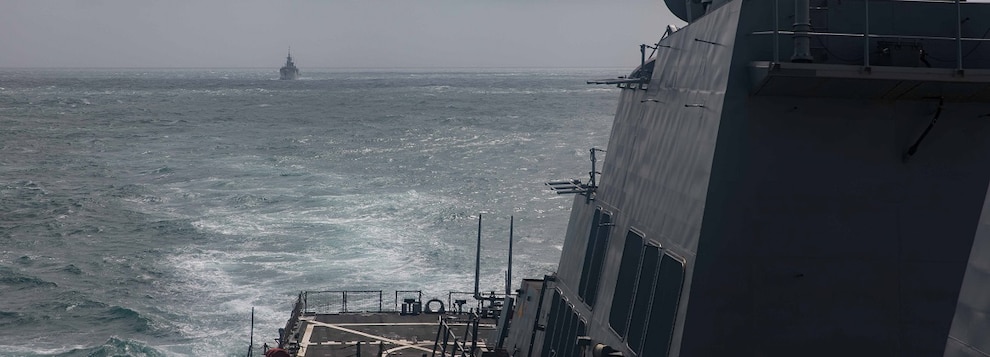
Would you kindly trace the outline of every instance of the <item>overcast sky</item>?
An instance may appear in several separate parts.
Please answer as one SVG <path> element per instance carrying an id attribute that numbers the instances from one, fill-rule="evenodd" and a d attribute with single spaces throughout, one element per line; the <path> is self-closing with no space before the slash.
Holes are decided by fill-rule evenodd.
<path id="1" fill-rule="evenodd" d="M 638 44 L 656 42 L 667 24 L 681 24 L 659 0 L 274 0 L 4 0 L 0 10 L 0 67 L 280 67 L 289 45 L 299 68 L 496 67 L 631 67 L 639 64 Z"/>

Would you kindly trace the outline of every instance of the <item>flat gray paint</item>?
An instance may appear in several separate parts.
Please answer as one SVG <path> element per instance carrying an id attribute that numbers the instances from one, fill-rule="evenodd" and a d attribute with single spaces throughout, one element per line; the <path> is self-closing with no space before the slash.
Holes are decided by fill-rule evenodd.
<path id="1" fill-rule="evenodd" d="M 636 277 L 617 277 L 625 233 L 632 229 L 686 261 L 687 268 L 670 355 L 815 356 L 853 355 L 984 356 L 990 344 L 990 208 L 987 192 L 990 181 L 990 46 L 965 46 L 964 73 L 955 70 L 953 41 L 922 40 L 931 69 L 909 55 L 899 67 L 884 67 L 903 58 L 884 55 L 899 50 L 873 39 L 869 69 L 862 62 L 862 40 L 844 38 L 812 43 L 817 63 L 768 65 L 773 58 L 771 36 L 755 33 L 773 29 L 772 1 L 730 1 L 663 40 L 648 89 L 622 89 L 598 192 L 592 202 L 576 197 L 555 286 L 578 314 L 588 320 L 588 337 L 635 356 L 607 323 L 615 281 Z M 871 33 L 954 38 L 955 4 L 932 2 L 870 2 Z M 613 216 L 613 227 L 597 306 L 589 308 L 576 293 L 593 212 L 599 207 Z M 814 1 L 816 30 L 853 33 L 863 30 L 863 1 Z M 990 8 L 986 4 L 964 4 L 963 37 L 982 37 L 990 26 Z M 907 161 L 904 154 L 938 115 L 939 120 Z M 791 2 L 781 1 L 781 27 L 793 13 Z M 781 37 L 782 59 L 789 59 L 790 38 Z"/>

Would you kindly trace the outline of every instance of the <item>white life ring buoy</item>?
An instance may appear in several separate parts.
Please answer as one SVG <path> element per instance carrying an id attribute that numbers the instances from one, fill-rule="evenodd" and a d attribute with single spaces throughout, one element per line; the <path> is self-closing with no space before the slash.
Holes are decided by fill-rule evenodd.
<path id="1" fill-rule="evenodd" d="M 445 309 L 444 304 L 441 300 L 437 299 L 432 299 L 428 301 L 424 307 L 424 312 L 432 314 L 433 313 L 437 313 L 441 314 L 445 312 Z M 432 306 L 434 302 L 438 304 L 440 305 L 437 309 L 433 309 Z"/>

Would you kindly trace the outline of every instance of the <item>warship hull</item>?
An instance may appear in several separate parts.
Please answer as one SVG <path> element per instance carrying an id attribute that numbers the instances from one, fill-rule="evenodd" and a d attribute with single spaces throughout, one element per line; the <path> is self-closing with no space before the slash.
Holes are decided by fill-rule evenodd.
<path id="1" fill-rule="evenodd" d="M 280 80 L 293 80 L 298 79 L 299 75 L 299 70 L 294 67 L 282 67 L 280 70 Z"/>
<path id="2" fill-rule="evenodd" d="M 290 68 L 288 67 L 283 67 L 279 71 L 278 79 L 287 80 L 299 79 L 299 70 L 294 67 Z"/>
<path id="3" fill-rule="evenodd" d="M 987 194 L 990 170 L 990 48 L 980 46 L 990 27 L 988 5 L 944 2 L 814 2 L 809 11 L 818 32 L 858 35 L 826 37 L 801 50 L 800 34 L 779 34 L 775 22 L 790 31 L 797 2 L 731 1 L 708 10 L 657 44 L 650 77 L 618 84 L 622 91 L 598 187 L 575 199 L 558 271 L 549 280 L 537 325 L 546 325 L 533 341 L 513 340 L 508 347 L 536 356 L 565 355 L 686 356 L 731 355 L 766 356 L 813 355 L 985 355 L 990 349 L 990 284 Z M 810 55 L 792 63 L 794 52 Z"/>
<path id="4" fill-rule="evenodd" d="M 508 318 L 501 320 L 485 350 L 494 355 L 531 356 L 832 356 L 837 355 L 990 356 L 990 126 L 990 18 L 990 4 L 916 1 L 730 1 L 700 2 L 669 0 L 668 7 L 690 24 L 667 34 L 653 46 L 656 52 L 628 77 L 593 82 L 617 85 L 621 93 L 602 170 L 592 167 L 590 184 L 573 180 L 565 193 L 576 193 L 557 273 L 526 282 L 505 303 Z"/>
<path id="5" fill-rule="evenodd" d="M 280 76 L 280 80 L 294 80 L 299 78 L 299 69 L 295 65 L 291 53 L 288 52 L 285 65 L 279 69 Z"/>

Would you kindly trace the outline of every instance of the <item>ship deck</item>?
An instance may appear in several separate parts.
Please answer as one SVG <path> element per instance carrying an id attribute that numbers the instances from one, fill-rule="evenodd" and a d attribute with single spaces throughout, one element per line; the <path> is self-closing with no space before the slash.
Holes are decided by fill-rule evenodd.
<path id="1" fill-rule="evenodd" d="M 432 355 L 434 351 L 435 341 L 439 340 L 436 349 L 440 352 L 446 334 L 448 354 L 454 347 L 455 340 L 467 349 L 471 348 L 471 333 L 474 326 L 469 314 L 401 314 L 397 312 L 371 312 L 365 313 L 310 314 L 301 316 L 289 340 L 290 350 L 295 350 L 295 356 L 417 356 Z M 496 320 L 491 318 L 480 318 L 478 325 L 476 350 L 481 352 L 485 346 L 485 336 L 489 336 L 495 327 Z M 445 333 L 440 320 L 444 319 L 449 330 Z"/>

